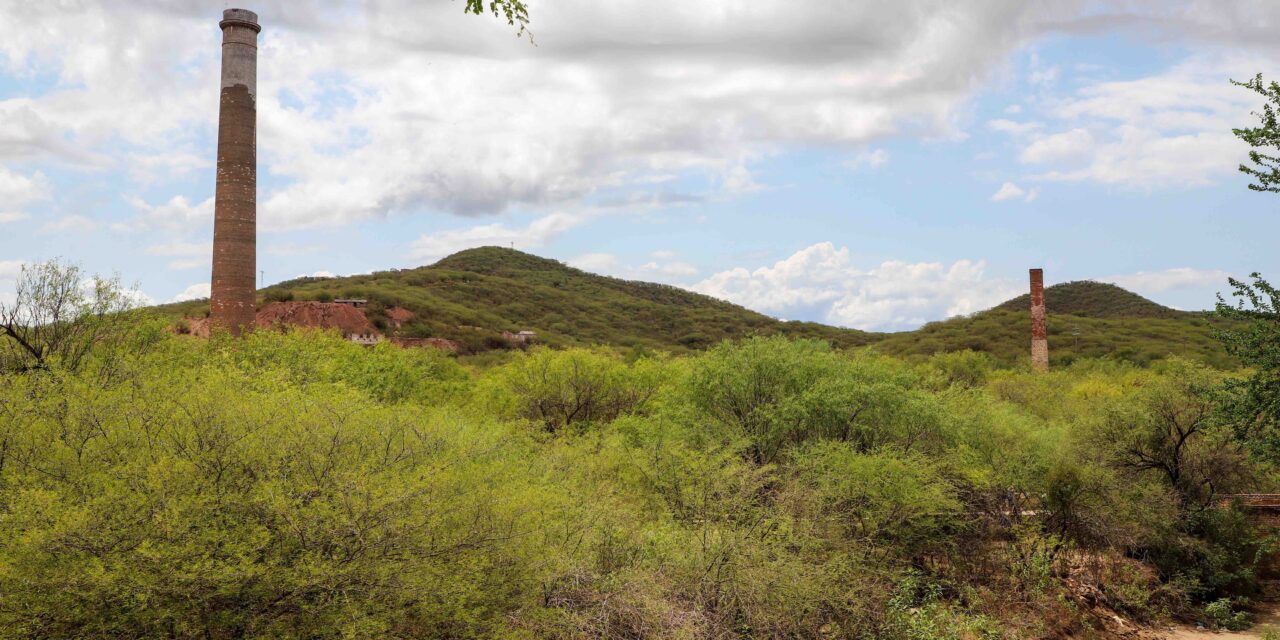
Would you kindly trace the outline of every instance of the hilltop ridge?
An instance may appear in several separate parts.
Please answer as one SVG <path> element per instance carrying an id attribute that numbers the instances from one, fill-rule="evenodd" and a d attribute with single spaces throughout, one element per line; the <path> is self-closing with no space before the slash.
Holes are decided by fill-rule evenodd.
<path id="1" fill-rule="evenodd" d="M 878 340 L 878 334 L 811 323 L 782 321 L 722 300 L 669 285 L 619 279 L 585 272 L 557 261 L 502 247 L 480 247 L 455 253 L 427 266 L 344 277 L 294 279 L 267 287 L 260 292 L 264 300 L 330 300 L 338 298 L 363 298 L 370 301 L 367 312 L 376 326 L 386 329 L 385 309 L 399 306 L 414 312 L 414 319 L 399 330 L 404 337 L 449 339 L 458 342 L 468 353 L 511 346 L 502 337 L 502 331 L 536 330 L 540 342 L 554 346 L 600 345 L 679 352 L 700 349 L 727 339 L 736 339 L 758 334 L 777 334 L 824 339 L 839 347 L 863 346 Z M 188 315 L 200 315 L 207 306 L 207 300 L 169 306 Z"/>
<path id="2" fill-rule="evenodd" d="M 1193 358 L 1219 367 L 1231 367 L 1236 365 L 1213 335 L 1215 324 L 1221 321 L 1206 313 L 1181 311 L 1161 305 L 1113 284 L 1091 281 L 1074 281 L 1046 287 L 1045 295 L 1051 364 L 1062 365 L 1079 358 L 1107 358 L 1145 364 L 1176 355 Z M 989 353 L 1004 361 L 1019 361 L 1026 356 L 1029 343 L 1030 294 L 1023 294 L 979 313 L 929 323 L 914 331 L 886 335 L 876 348 L 895 355 L 909 356 L 967 349 Z"/>
<path id="3" fill-rule="evenodd" d="M 1113 284 L 1087 280 L 1067 282 L 1046 288 L 1046 305 L 1049 313 L 1097 318 L 1180 318 L 1191 314 L 1161 305 Z M 1030 294 L 1023 294 L 998 305 L 992 310 L 1020 312 L 1030 308 Z"/>
<path id="4" fill-rule="evenodd" d="M 783 321 L 716 298 L 669 285 L 621 279 L 590 273 L 550 259 L 503 247 L 482 247 L 460 251 L 427 266 L 342 277 L 305 277 L 278 283 L 260 291 L 263 301 L 362 298 L 371 301 L 366 311 L 373 324 L 385 332 L 391 324 L 385 311 L 396 306 L 412 311 L 414 318 L 396 331 L 406 338 L 442 338 L 459 343 L 466 354 L 511 347 L 503 331 L 535 330 L 539 341 L 552 346 L 605 345 L 623 348 L 680 352 L 698 350 L 727 339 L 776 334 L 825 340 L 840 348 L 871 347 L 888 355 L 917 356 L 969 349 L 988 353 L 1011 364 L 1027 358 L 1029 296 L 1019 296 L 976 314 L 930 323 L 912 332 L 874 333 L 807 322 Z M 1223 367 L 1234 364 L 1211 334 L 1214 320 L 1205 314 L 1173 310 L 1112 284 L 1080 280 L 1046 288 L 1051 362 L 1060 365 L 1081 357 L 1108 357 L 1145 364 L 1179 353 Z M 207 311 L 207 300 L 167 305 L 171 311 L 197 316 Z"/>

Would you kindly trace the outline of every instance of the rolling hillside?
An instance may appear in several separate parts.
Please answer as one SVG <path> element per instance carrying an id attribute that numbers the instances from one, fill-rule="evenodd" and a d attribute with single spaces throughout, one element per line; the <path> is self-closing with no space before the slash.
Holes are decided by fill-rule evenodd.
<path id="1" fill-rule="evenodd" d="M 386 308 L 403 307 L 417 316 L 400 330 L 405 337 L 436 337 L 457 341 L 470 353 L 510 346 L 500 337 L 503 331 L 536 330 L 541 342 L 555 346 L 605 344 L 621 347 L 680 352 L 700 349 L 720 341 L 756 334 L 780 334 L 818 338 L 842 348 L 869 346 L 887 354 L 912 357 L 969 349 L 986 352 L 1007 363 L 1016 365 L 1026 358 L 1029 342 L 1028 296 L 1020 296 L 984 312 L 928 324 L 919 330 L 897 333 L 872 333 L 805 322 L 784 322 L 724 301 L 671 286 L 618 279 L 588 273 L 552 260 L 505 248 L 487 247 L 458 252 L 430 266 L 337 278 L 299 278 L 263 289 L 263 300 L 329 300 L 337 298 L 364 298 L 370 300 L 369 317 L 380 327 L 387 327 Z M 1220 367 L 1234 364 L 1212 336 L 1212 319 L 1204 313 L 1189 313 L 1165 307 L 1114 285 L 1086 281 L 1055 285 L 1047 289 L 1051 362 L 1060 365 L 1082 357 L 1110 357 L 1145 364 L 1176 354 L 1196 358 Z M 207 300 L 166 306 L 169 311 L 197 317 L 207 313 Z"/>
<path id="2" fill-rule="evenodd" d="M 1050 312 L 1058 314 L 1094 318 L 1168 318 L 1177 319 L 1197 315 L 1163 306 L 1113 284 L 1090 281 L 1075 281 L 1052 286 L 1046 291 L 1052 295 Z M 1023 312 L 1030 308 L 1030 294 L 1025 294 L 996 306 L 993 310 Z"/>
<path id="3" fill-rule="evenodd" d="M 880 335 L 812 323 L 780 321 L 733 304 L 671 286 L 611 278 L 588 273 L 552 260 L 505 248 L 485 247 L 459 252 L 426 267 L 335 278 L 303 278 L 279 283 L 261 291 L 265 300 L 328 300 L 336 298 L 364 298 L 370 300 L 369 313 L 376 325 L 385 326 L 384 310 L 399 306 L 414 312 L 416 318 L 401 329 L 407 337 L 439 337 L 457 341 L 472 352 L 507 346 L 500 336 L 503 331 L 534 330 L 542 343 L 555 346 L 600 344 L 676 352 L 699 349 L 723 340 L 758 334 L 780 334 L 821 338 L 843 348 L 865 345 L 877 340 Z M 168 307 L 187 315 L 205 315 L 208 301 L 194 301 Z"/>
<path id="4" fill-rule="evenodd" d="M 1108 357 L 1146 365 L 1174 354 L 1197 359 L 1219 367 L 1236 366 L 1213 336 L 1213 325 L 1220 321 L 1203 312 L 1185 312 L 1160 305 L 1115 285 L 1088 281 L 1076 281 L 1052 286 L 1045 290 L 1051 364 L 1064 365 L 1076 359 Z M 981 313 L 930 323 L 915 331 L 887 335 L 876 348 L 890 354 L 909 356 L 966 349 L 987 352 L 1008 363 L 1028 357 L 1030 295 L 1022 295 Z"/>

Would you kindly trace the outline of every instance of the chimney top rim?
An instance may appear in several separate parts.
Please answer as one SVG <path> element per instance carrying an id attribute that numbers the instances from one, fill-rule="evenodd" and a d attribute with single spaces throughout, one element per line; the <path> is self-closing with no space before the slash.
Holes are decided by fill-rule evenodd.
<path id="1" fill-rule="evenodd" d="M 258 15 L 254 12 L 249 10 L 232 8 L 224 10 L 223 15 L 223 19 L 219 24 L 220 28 L 224 30 L 230 26 L 239 26 L 251 29 L 256 33 L 262 31 L 258 21 Z"/>

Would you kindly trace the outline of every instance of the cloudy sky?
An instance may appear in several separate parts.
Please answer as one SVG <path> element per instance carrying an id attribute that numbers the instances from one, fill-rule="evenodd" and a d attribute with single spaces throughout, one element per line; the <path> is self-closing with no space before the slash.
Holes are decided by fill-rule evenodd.
<path id="1" fill-rule="evenodd" d="M 1166 304 L 1189 309 L 1209 307 L 1228 276 L 1260 271 L 1280 279 L 1280 196 L 1252 193 L 1236 169 L 1247 151 L 1229 129 L 1249 125 L 1260 98 L 1227 82 L 1260 73 L 1280 78 L 1280 3 L 1272 1 L 1126 2 L 715 0 L 530 0 L 532 42 L 498 20 L 464 15 L 460 0 L 254 0 L 263 25 L 259 54 L 259 264 L 267 284 L 303 274 L 349 274 L 427 264 L 467 246 L 508 245 L 600 273 L 681 285 L 774 315 L 868 329 L 897 330 L 986 307 L 1024 291 L 1027 267 L 1043 266 L 1050 283 L 1088 278 L 1117 283 Z M 157 303 L 201 295 L 208 291 L 221 11 L 236 4 L 220 1 L 0 0 L 0 190 L 0 296 L 23 262 L 62 257 L 101 273 L 117 272 Z"/>

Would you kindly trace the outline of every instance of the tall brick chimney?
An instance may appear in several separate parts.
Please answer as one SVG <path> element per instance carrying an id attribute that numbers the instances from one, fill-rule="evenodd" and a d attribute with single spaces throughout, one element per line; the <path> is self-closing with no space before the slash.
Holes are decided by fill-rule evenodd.
<path id="1" fill-rule="evenodd" d="M 211 319 L 214 326 L 226 329 L 235 335 L 253 326 L 255 317 L 256 241 L 256 88 L 257 35 L 261 30 L 256 13 L 241 9 L 226 9 L 219 25 L 223 33 L 221 83 L 217 152 L 217 166 L 211 294 Z"/>
<path id="2" fill-rule="evenodd" d="M 1032 328 L 1031 353 L 1033 370 L 1041 371 L 1047 371 L 1049 367 L 1046 319 L 1046 312 L 1042 269 L 1035 268 L 1030 270 L 1030 291 Z"/>

